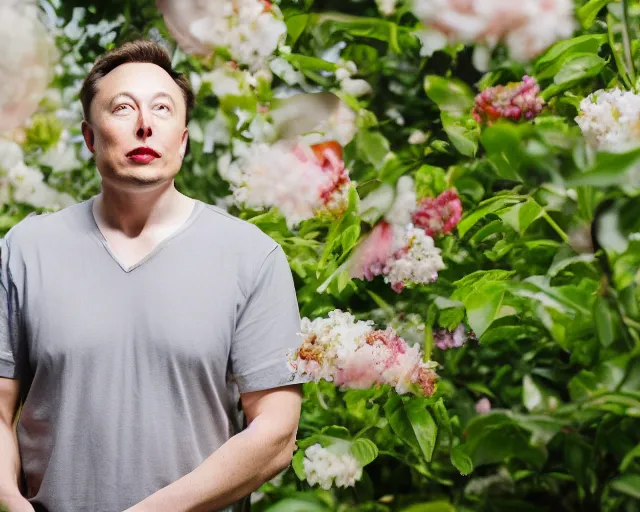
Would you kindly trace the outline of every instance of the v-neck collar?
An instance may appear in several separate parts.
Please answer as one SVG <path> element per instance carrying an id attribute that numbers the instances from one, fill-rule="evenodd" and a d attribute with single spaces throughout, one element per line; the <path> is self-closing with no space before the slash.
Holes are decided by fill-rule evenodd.
<path id="1" fill-rule="evenodd" d="M 169 242 L 187 229 L 195 220 L 204 207 L 204 203 L 196 199 L 191 212 L 186 221 L 175 231 L 160 242 L 148 253 L 141 259 L 130 267 L 126 267 L 112 250 L 108 242 L 99 227 L 93 213 L 93 206 L 96 196 L 94 196 L 87 201 L 88 214 L 90 219 L 91 232 L 101 244 L 111 257 L 126 274 L 131 272 L 145 263 L 166 246 Z"/>

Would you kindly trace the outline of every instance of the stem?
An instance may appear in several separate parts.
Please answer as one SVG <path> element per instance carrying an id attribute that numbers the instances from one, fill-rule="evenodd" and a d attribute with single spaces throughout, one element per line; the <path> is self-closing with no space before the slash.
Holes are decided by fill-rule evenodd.
<path id="1" fill-rule="evenodd" d="M 542 213 L 543 218 L 548 222 L 551 227 L 555 230 L 562 239 L 567 245 L 570 241 L 569 237 L 548 214 L 547 212 L 543 210 Z"/>
<path id="2" fill-rule="evenodd" d="M 628 9 L 628 0 L 622 0 L 623 12 L 622 39 L 625 59 L 626 61 L 627 71 L 631 79 L 634 88 L 635 90 L 636 78 L 636 73 L 632 57 L 630 38 L 630 33 Z"/>

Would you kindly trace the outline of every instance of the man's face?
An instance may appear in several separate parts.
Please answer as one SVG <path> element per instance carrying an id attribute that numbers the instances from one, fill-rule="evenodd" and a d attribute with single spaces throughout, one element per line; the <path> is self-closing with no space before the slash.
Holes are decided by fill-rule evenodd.
<path id="1" fill-rule="evenodd" d="M 104 180 L 116 186 L 154 185 L 171 181 L 179 171 L 186 148 L 188 131 L 185 126 L 186 107 L 181 89 L 163 69 L 151 63 L 128 63 L 119 66 L 98 81 L 96 94 L 92 101 L 88 123 L 83 123 L 83 133 L 89 149 L 94 152 L 96 164 Z"/>

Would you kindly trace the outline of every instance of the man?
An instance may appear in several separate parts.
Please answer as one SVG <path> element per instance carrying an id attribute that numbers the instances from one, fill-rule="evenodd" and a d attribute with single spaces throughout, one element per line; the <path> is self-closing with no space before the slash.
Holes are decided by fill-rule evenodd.
<path id="1" fill-rule="evenodd" d="M 286 349 L 298 344 L 299 315 L 291 273 L 281 247 L 257 228 L 221 210 L 179 193 L 173 185 L 187 148 L 187 123 L 194 100 L 186 78 L 172 70 L 170 56 L 155 43 L 140 41 L 124 44 L 96 61 L 80 92 L 84 110 L 83 135 L 102 177 L 101 194 L 59 212 L 27 218 L 14 227 L 1 243 L 0 329 L 0 503 L 5 502 L 10 511 L 109 512 L 247 510 L 247 495 L 289 465 L 294 448 L 301 401 L 300 382 L 286 368 Z M 19 403 L 23 405 L 15 434 L 13 425 Z M 240 408 L 249 426 L 242 431 Z"/>

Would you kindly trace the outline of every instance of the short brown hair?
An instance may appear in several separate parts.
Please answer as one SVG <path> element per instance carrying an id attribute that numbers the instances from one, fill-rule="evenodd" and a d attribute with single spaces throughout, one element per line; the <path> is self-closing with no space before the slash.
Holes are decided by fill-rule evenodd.
<path id="1" fill-rule="evenodd" d="M 83 83 L 79 96 L 82 104 L 85 120 L 89 121 L 89 116 L 91 103 L 97 91 L 97 85 L 99 80 L 118 66 L 128 63 L 151 63 L 160 67 L 168 73 L 181 90 L 185 101 L 186 109 L 186 116 L 185 125 L 189 122 L 191 112 L 195 103 L 195 98 L 186 76 L 173 70 L 171 64 L 171 58 L 168 52 L 161 46 L 154 42 L 146 40 L 137 40 L 135 41 L 127 42 L 98 58 Z"/>

